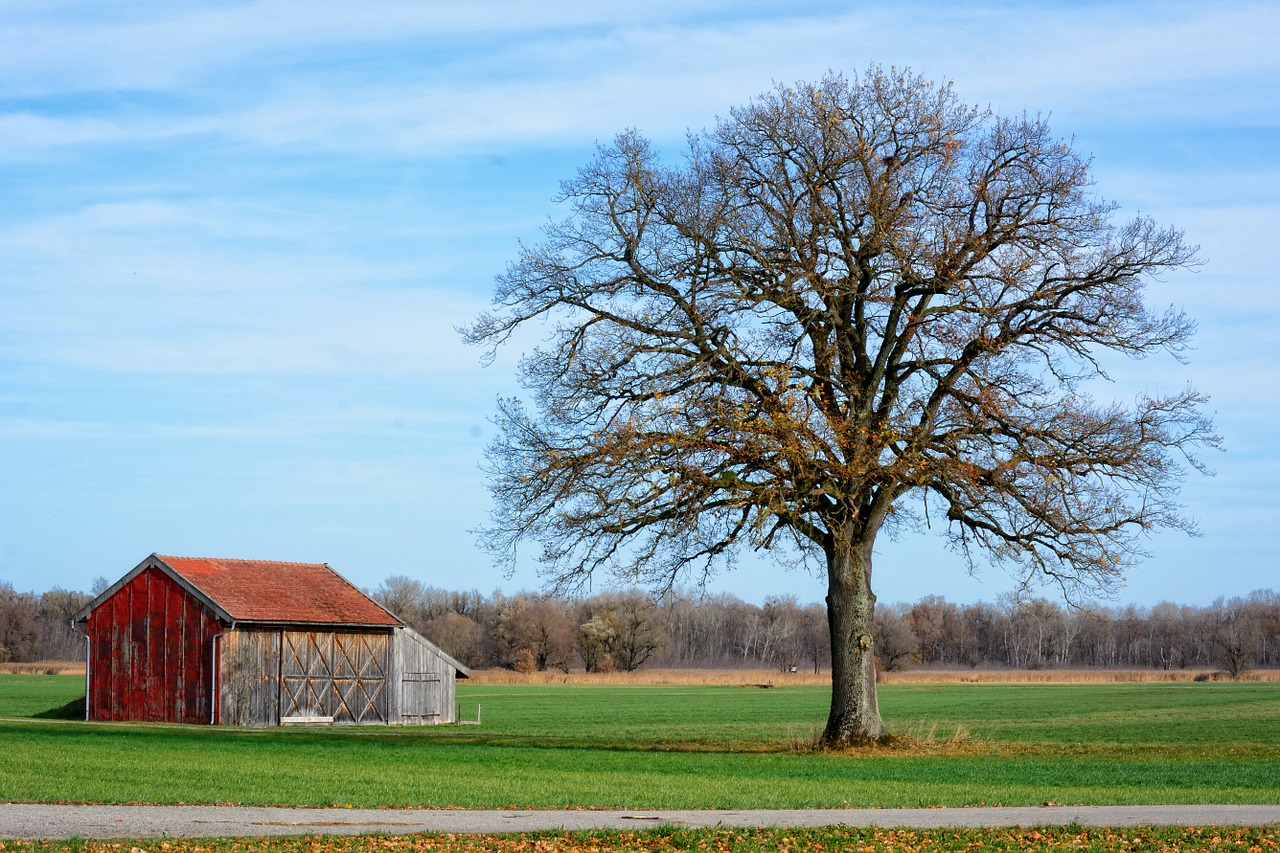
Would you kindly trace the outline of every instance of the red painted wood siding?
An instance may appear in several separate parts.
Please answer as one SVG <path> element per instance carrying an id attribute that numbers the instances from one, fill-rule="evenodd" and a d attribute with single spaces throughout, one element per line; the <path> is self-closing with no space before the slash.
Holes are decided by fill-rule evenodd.
<path id="1" fill-rule="evenodd" d="M 210 723 L 213 638 L 228 627 L 160 569 L 150 568 L 137 575 L 90 614 L 85 629 L 90 641 L 88 719 Z"/>

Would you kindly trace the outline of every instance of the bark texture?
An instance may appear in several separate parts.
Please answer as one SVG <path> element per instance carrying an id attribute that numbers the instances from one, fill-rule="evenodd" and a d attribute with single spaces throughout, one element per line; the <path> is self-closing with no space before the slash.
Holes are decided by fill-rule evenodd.
<path id="1" fill-rule="evenodd" d="M 832 698 L 828 720 L 820 742 L 826 747 L 838 747 L 874 741 L 885 734 L 877 698 L 873 626 L 875 599 L 871 585 L 871 542 L 859 543 L 842 542 L 831 552 L 828 573 L 828 592 L 826 600 L 831 637 L 832 659 Z"/>

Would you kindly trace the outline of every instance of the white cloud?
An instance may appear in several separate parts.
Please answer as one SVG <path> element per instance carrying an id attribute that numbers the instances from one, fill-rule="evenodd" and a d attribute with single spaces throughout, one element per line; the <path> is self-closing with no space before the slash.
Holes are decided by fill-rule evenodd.
<path id="1" fill-rule="evenodd" d="M 477 370 L 478 352 L 462 345 L 454 328 L 469 323 L 483 306 L 479 301 L 435 289 L 379 291 L 356 287 L 340 292 L 301 294 L 294 287 L 272 290 L 270 281 L 252 293 L 252 284 L 240 283 L 246 290 L 239 295 L 200 296 L 168 291 L 158 283 L 132 291 L 100 281 L 103 291 L 66 299 L 31 297 L 17 301 L 9 331 L 11 345 L 29 362 L 113 372 L 203 374 L 435 375 Z"/>
<path id="2" fill-rule="evenodd" d="M 1038 6 L 973 12 L 918 3 L 931 11 L 904 28 L 901 9 L 882 6 L 837 14 L 800 6 L 788 17 L 681 18 L 669 8 L 624 12 L 608 4 L 551 6 L 534 14 L 528 4 L 458 8 L 391 3 L 376 7 L 276 2 L 180 12 L 127 23 L 37 27 L 0 48 L 0 76 L 59 80 L 64 91 L 173 90 L 178 101 L 151 105 L 145 99 L 112 119 L 37 116 L 21 112 L 9 117 L 16 142 L 30 147 L 213 133 L 262 145 L 395 153 L 461 151 L 533 141 L 605 136 L 632 124 L 659 137 L 710 124 L 716 114 L 778 82 L 815 77 L 832 68 L 857 73 L 870 61 L 914 66 L 929 76 L 956 78 L 962 99 L 992 102 L 1005 111 L 1046 109 L 1101 121 L 1275 115 L 1277 87 L 1227 86 L 1200 100 L 1187 97 L 1201 81 L 1274 79 L 1280 60 L 1272 46 L 1280 35 L 1280 11 L 1269 6 L 1207 7 L 1200 5 L 1097 7 Z M 380 56 L 376 62 L 344 62 L 347 53 Z"/>
<path id="3" fill-rule="evenodd" d="M 159 200 L 100 204 L 12 229 L 0 237 L 0 250 L 11 260 L 0 323 L 0 350 L 26 362 L 123 372 L 428 375 L 477 369 L 478 353 L 460 342 L 454 327 L 467 324 L 484 306 L 483 293 L 471 295 L 440 282 L 430 260 L 411 253 L 395 258 L 374 258 L 349 247 L 325 250 L 325 234 L 343 225 L 262 214 L 234 204 L 179 204 Z"/>
<path id="4" fill-rule="evenodd" d="M 358 4 L 317 0 L 268 0 L 261 2 L 211 5 L 194 3 L 136 5 L 121 9 L 118 15 L 97 15 L 90 4 L 65 4 L 43 15 L 11 7 L 0 12 L 11 20 L 0 40 L 0 76 L 14 93 L 41 94 L 56 86 L 77 89 L 163 89 L 188 85 L 212 73 L 253 63 L 270 68 L 309 58 L 357 43 L 374 50 L 380 44 L 400 44 L 423 50 L 450 48 L 462 39 L 475 38 L 488 42 L 508 37 L 528 38 L 539 33 L 579 30 L 697 14 L 708 9 L 734 9 L 736 4 L 671 2 L 636 4 L 529 3 L 515 0 L 469 4 L 372 0 Z"/>

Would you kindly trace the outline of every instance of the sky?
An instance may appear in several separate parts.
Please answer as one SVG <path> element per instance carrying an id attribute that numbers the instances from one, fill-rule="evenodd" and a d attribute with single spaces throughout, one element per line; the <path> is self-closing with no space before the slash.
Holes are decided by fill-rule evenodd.
<path id="1" fill-rule="evenodd" d="M 616 3 L 267 0 L 263 2 L 0 0 L 0 579 L 19 590 L 88 589 L 96 578 L 116 579 L 151 553 L 325 562 L 365 589 L 399 574 L 445 589 L 536 590 L 539 579 L 530 564 L 505 577 L 474 544 L 490 510 L 481 464 L 497 396 L 519 392 L 514 365 L 537 331 L 487 365 L 456 333 L 488 305 L 495 275 L 562 210 L 553 202 L 560 185 L 618 132 L 634 126 L 675 159 L 686 136 L 774 86 L 884 64 L 952 83 L 961 100 L 1006 114 L 1037 113 L 1092 161 L 1099 194 L 1120 204 L 1120 218 L 1142 214 L 1183 229 L 1204 265 L 1151 284 L 1150 304 L 1183 308 L 1200 326 L 1189 364 L 1162 357 L 1120 366 L 1111 392 L 1116 400 L 1193 385 L 1208 394 L 1226 450 L 1207 454 L 1216 477 L 1190 476 L 1180 497 L 1202 534 L 1154 533 L 1115 604 L 1197 603 L 1280 586 L 1279 299 L 1274 259 L 1280 214 L 1280 6 L 1272 2 L 763 2 L 727 0 Z M 994 601 L 1014 584 L 998 566 L 972 574 L 928 531 L 878 545 L 874 584 L 882 603 L 938 594 L 957 602 Z M 756 601 L 782 593 L 820 602 L 822 578 L 754 559 L 713 580 L 709 589 Z"/>

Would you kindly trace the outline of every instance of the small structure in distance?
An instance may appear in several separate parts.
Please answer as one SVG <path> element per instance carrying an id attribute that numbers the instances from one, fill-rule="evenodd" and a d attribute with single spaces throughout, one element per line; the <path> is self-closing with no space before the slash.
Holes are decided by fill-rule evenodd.
<path id="1" fill-rule="evenodd" d="M 153 553 L 74 616 L 75 626 L 87 636 L 86 720 L 144 721 L 262 726 L 297 724 L 431 724 L 455 722 L 455 678 L 470 676 L 467 668 L 387 611 L 325 564 L 161 556 Z"/>

